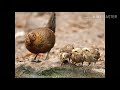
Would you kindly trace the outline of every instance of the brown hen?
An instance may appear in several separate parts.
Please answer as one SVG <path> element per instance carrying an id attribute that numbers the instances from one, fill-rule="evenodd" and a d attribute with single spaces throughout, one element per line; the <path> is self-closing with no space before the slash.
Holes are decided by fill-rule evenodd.
<path id="1" fill-rule="evenodd" d="M 39 53 L 47 53 L 45 60 L 47 60 L 49 58 L 49 54 L 50 50 L 54 47 L 55 41 L 55 36 L 54 32 L 55 34 L 56 22 L 56 14 L 54 12 L 52 13 L 47 25 L 45 26 L 47 27 L 43 27 L 35 29 L 28 33 L 25 38 L 25 45 L 28 50 L 33 53 L 36 54 L 35 58 L 31 61 L 36 61 L 36 58 Z"/>

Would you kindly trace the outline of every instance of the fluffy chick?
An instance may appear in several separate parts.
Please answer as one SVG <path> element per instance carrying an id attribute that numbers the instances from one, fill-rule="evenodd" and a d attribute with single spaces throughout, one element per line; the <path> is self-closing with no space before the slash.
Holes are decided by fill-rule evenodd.
<path id="1" fill-rule="evenodd" d="M 75 47 L 71 44 L 68 44 L 66 45 L 62 48 L 60 49 L 60 53 L 64 52 L 71 53 L 71 52 L 74 48 Z"/>
<path id="2" fill-rule="evenodd" d="M 81 52 L 82 52 L 84 59 L 84 61 L 88 62 L 88 67 L 91 63 L 92 62 L 96 63 L 100 57 L 100 53 L 98 48 L 82 48 Z"/>
<path id="3" fill-rule="evenodd" d="M 74 49 L 73 49 L 71 53 L 72 53 L 71 57 L 70 57 L 72 61 L 73 64 L 79 63 L 83 63 L 82 64 L 83 67 L 84 57 L 83 59 L 83 54 L 81 52 L 81 48 L 76 48 Z"/>
<path id="4" fill-rule="evenodd" d="M 71 54 L 66 52 L 62 52 L 61 54 L 60 52 L 60 56 L 61 66 L 67 62 L 71 61 L 70 60 L 70 58 Z"/>
<path id="5" fill-rule="evenodd" d="M 62 48 L 60 50 L 60 57 L 61 65 L 67 61 L 69 62 L 70 60 L 71 52 L 74 48 L 75 47 L 71 44 L 68 44 L 66 45 Z"/>

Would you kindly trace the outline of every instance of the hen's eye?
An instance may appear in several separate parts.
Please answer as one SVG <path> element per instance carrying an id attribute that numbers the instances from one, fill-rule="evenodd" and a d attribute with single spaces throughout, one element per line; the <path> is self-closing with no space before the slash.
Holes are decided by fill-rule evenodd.
<path id="1" fill-rule="evenodd" d="M 36 37 L 35 33 L 31 33 L 29 34 L 28 35 L 28 36 L 30 40 L 30 41 L 34 41 L 36 38 Z"/>
<path id="2" fill-rule="evenodd" d="M 31 36 L 34 37 L 35 37 L 35 33 L 31 33 Z"/>

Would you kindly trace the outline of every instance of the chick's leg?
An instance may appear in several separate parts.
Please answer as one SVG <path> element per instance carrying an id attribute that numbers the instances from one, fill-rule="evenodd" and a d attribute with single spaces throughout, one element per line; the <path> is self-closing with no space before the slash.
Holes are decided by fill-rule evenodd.
<path id="1" fill-rule="evenodd" d="M 64 64 L 62 61 L 61 66 Z"/>
<path id="2" fill-rule="evenodd" d="M 83 66 L 83 61 L 82 63 L 82 68 Z"/>

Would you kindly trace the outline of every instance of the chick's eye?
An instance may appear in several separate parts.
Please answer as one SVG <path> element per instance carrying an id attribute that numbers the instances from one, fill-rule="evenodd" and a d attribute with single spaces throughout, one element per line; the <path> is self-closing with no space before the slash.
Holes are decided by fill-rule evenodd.
<path id="1" fill-rule="evenodd" d="M 89 51 L 88 52 L 90 51 L 86 49 L 85 51 Z"/>

